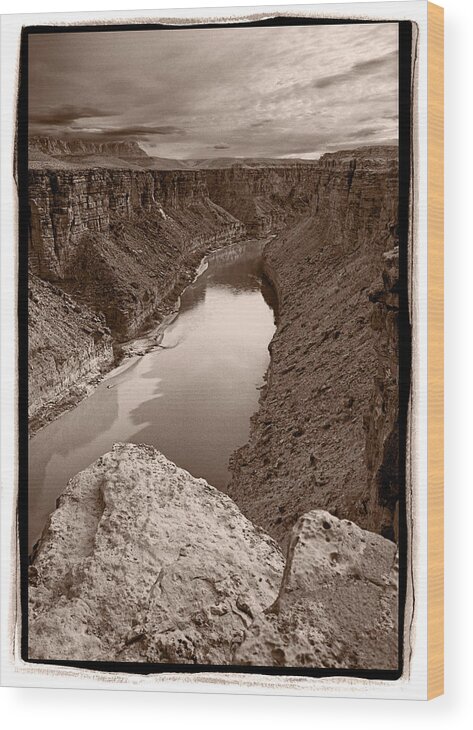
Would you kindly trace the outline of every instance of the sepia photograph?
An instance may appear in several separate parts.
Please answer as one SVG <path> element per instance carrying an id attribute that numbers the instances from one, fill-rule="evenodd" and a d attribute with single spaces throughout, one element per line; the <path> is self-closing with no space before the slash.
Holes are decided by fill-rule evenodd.
<path id="1" fill-rule="evenodd" d="M 411 346 L 408 288 L 411 49 L 410 22 L 275 20 L 181 27 L 155 25 L 26 27 L 23 31 L 17 145 L 20 210 L 20 413 L 19 520 L 23 581 L 22 657 L 24 661 L 135 672 L 226 671 L 398 679 L 404 668 L 407 555 L 406 465 Z"/>

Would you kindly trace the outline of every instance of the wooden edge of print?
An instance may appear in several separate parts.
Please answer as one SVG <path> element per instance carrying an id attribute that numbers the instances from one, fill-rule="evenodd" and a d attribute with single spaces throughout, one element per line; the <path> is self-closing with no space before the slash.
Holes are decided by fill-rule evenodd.
<path id="1" fill-rule="evenodd" d="M 444 484 L 443 467 L 443 433 L 444 415 L 443 390 L 444 386 L 443 365 L 443 263 L 444 250 L 443 215 L 444 201 L 443 192 L 444 140 L 444 46 L 444 9 L 429 2 L 428 7 L 428 644 L 427 695 L 429 700 L 444 693 L 444 518 L 443 495 Z"/>

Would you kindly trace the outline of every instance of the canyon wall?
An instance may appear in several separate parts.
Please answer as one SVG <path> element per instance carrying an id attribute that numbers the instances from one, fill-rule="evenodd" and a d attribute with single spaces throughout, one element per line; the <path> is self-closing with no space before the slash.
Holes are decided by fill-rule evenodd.
<path id="1" fill-rule="evenodd" d="M 59 403 L 64 407 L 87 394 L 87 387 L 112 366 L 114 358 L 111 334 L 103 315 L 98 315 L 89 308 L 79 304 L 59 288 L 42 280 L 30 272 L 28 305 L 29 313 L 29 358 L 28 362 L 29 376 L 28 413 L 32 430 L 57 415 Z"/>
<path id="2" fill-rule="evenodd" d="M 377 364 L 371 396 L 364 420 L 366 437 L 365 446 L 365 455 L 368 477 L 369 500 L 368 505 L 368 525 L 390 539 L 398 539 L 399 505 L 399 252 L 397 248 L 384 254 L 383 259 L 382 283 L 370 292 L 370 300 L 373 306 L 371 317 L 371 325 L 375 335 L 375 347 L 377 358 Z"/>
<path id="3" fill-rule="evenodd" d="M 244 223 L 250 235 L 263 236 L 277 231 L 292 224 L 303 214 L 310 210 L 320 174 L 319 164 L 309 164 L 295 163 L 290 165 L 253 168 L 236 165 L 229 169 L 206 170 L 206 182 L 210 197 L 219 205 Z"/>
<path id="4" fill-rule="evenodd" d="M 397 628 L 397 557 L 395 544 L 320 510 L 306 513 L 293 530 L 286 565 L 278 545 L 259 528 L 254 526 L 228 497 L 201 479 L 196 479 L 147 445 L 119 444 L 68 483 L 37 547 L 30 568 L 29 609 L 29 657 L 33 659 L 241 665 L 390 670 L 398 669 Z"/>
<path id="5" fill-rule="evenodd" d="M 391 500 L 387 508 L 373 510 L 374 481 L 379 480 L 383 459 L 376 423 L 364 424 L 378 368 L 378 332 L 371 327 L 373 305 L 368 293 L 378 282 L 385 263 L 383 254 L 397 245 L 398 174 L 396 152 L 386 147 L 323 156 L 318 164 L 318 176 L 312 192 L 312 212 L 274 238 L 265 248 L 265 270 L 278 292 L 279 306 L 278 327 L 270 345 L 271 363 L 257 413 L 253 416 L 249 441 L 231 458 L 232 479 L 227 490 L 249 517 L 285 545 L 293 525 L 309 509 L 327 509 L 331 513 L 392 537 Z M 393 341 L 391 367 L 396 367 L 397 350 Z M 389 442 L 397 449 L 394 437 Z M 365 448 L 370 456 L 366 463 Z"/>
<path id="6" fill-rule="evenodd" d="M 139 331 L 150 316 L 163 314 L 169 297 L 175 299 L 189 279 L 206 251 L 239 240 L 245 233 L 244 225 L 208 199 L 204 183 L 197 173 L 177 174 L 106 170 L 56 172 L 30 171 L 30 260 L 34 271 L 44 279 L 56 282 L 77 299 L 105 315 L 109 327 L 117 341 L 130 338 Z"/>
<path id="7" fill-rule="evenodd" d="M 241 223 L 209 199 L 203 175 L 200 171 L 178 171 L 168 172 L 96 169 L 82 171 L 70 170 L 53 171 L 29 170 L 30 228 L 30 261 L 36 272 L 44 279 L 64 281 L 74 276 L 74 268 L 81 251 L 81 244 L 95 234 L 101 234 L 106 238 L 112 238 L 120 245 L 124 226 L 128 223 L 147 223 L 154 238 L 154 257 L 160 257 L 160 245 L 171 245 L 177 253 L 187 250 L 197 250 L 206 238 L 215 243 L 243 235 L 246 231 Z"/>

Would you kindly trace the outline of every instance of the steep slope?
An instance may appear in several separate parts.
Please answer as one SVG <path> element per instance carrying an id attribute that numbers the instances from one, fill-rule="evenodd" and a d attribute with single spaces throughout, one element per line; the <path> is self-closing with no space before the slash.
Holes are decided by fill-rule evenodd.
<path id="1" fill-rule="evenodd" d="M 110 331 L 106 326 L 104 317 L 96 314 L 87 307 L 80 305 L 60 289 L 31 274 L 29 285 L 29 389 L 28 409 L 32 430 L 44 421 L 53 418 L 65 407 L 87 394 L 87 386 L 95 381 L 102 373 L 110 368 L 114 358 Z"/>
<path id="2" fill-rule="evenodd" d="M 307 510 L 321 508 L 392 537 L 391 524 L 375 517 L 370 507 L 371 497 L 366 471 L 364 418 L 373 388 L 373 380 L 377 370 L 376 333 L 370 326 L 373 305 L 369 300 L 369 289 L 378 281 L 383 265 L 383 252 L 393 248 L 397 241 L 397 161 L 391 151 L 381 149 L 324 156 L 320 162 L 320 175 L 313 191 L 314 209 L 312 214 L 271 241 L 265 251 L 266 272 L 278 291 L 279 317 L 276 333 L 270 345 L 271 364 L 258 412 L 253 418 L 249 442 L 234 455 L 231 461 L 233 477 L 227 491 L 249 517 L 285 545 L 294 522 Z M 394 361 L 398 354 L 392 349 Z"/>

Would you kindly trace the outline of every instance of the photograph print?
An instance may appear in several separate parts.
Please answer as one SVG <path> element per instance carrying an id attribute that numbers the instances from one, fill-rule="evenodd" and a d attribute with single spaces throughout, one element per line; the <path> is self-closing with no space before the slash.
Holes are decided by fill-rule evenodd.
<path id="1" fill-rule="evenodd" d="M 410 335 L 407 274 L 409 218 L 411 23 L 277 18 L 211 25 L 27 26 L 22 35 L 17 147 L 20 206 L 20 422 L 19 507 L 23 615 L 21 649 L 24 662 L 133 673 L 220 672 L 399 679 L 404 668 L 407 552 L 406 507 L 407 410 L 410 384 Z"/>

